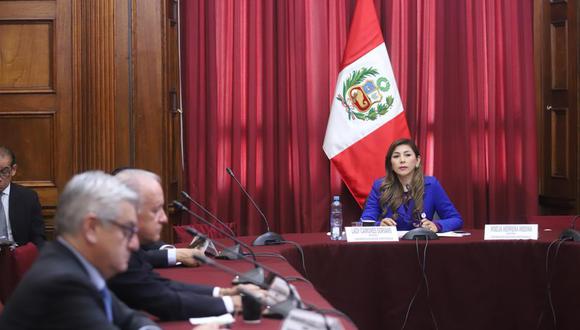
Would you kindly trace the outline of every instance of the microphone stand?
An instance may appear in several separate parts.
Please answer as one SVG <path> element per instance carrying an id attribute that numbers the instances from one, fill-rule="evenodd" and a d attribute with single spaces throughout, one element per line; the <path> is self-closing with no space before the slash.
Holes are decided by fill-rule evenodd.
<path id="1" fill-rule="evenodd" d="M 245 273 L 244 278 L 239 277 L 235 278 L 232 282 L 233 284 L 237 284 L 252 283 L 258 285 L 264 281 L 265 277 L 264 270 L 260 264 L 256 261 L 247 257 L 239 252 L 238 253 L 237 259 L 242 259 L 253 264 L 255 268 Z M 190 235 L 199 237 L 202 239 L 207 239 L 207 236 L 201 233 L 190 227 L 186 227 L 185 229 Z M 215 240 L 215 244 L 222 248 L 225 248 L 225 245 Z M 267 269 L 272 273 L 274 272 Z"/>
<path id="2" fill-rule="evenodd" d="M 255 258 L 253 259 L 248 258 L 246 255 L 240 254 L 239 259 L 241 259 L 245 261 L 250 263 L 256 267 L 259 267 L 264 269 L 276 276 L 282 278 L 283 278 L 279 273 L 270 267 L 263 264 L 264 263 L 257 262 Z M 201 233 L 193 228 L 187 226 L 186 231 L 187 231 L 192 235 L 196 235 L 201 237 L 202 238 L 206 238 L 207 236 Z M 225 246 L 224 244 L 217 241 L 215 241 L 215 244 L 223 248 Z"/>
<path id="3" fill-rule="evenodd" d="M 256 258 L 255 254 L 249 246 L 241 241 L 205 219 L 197 214 L 190 210 L 181 203 L 175 200 L 172 204 L 178 209 L 187 212 L 191 216 L 214 229 L 236 243 L 245 247 L 252 256 L 255 262 Z M 224 259 L 239 259 L 239 256 L 243 256 L 239 251 L 229 250 L 229 248 L 224 248 L 222 254 Z"/>
<path id="4" fill-rule="evenodd" d="M 233 172 L 230 168 L 226 168 L 226 172 L 231 176 L 241 189 L 245 195 L 251 202 L 255 208 L 261 216 L 266 226 L 267 231 L 256 238 L 252 244 L 254 246 L 274 245 L 278 244 L 282 244 L 284 240 L 281 235 L 270 231 L 269 224 L 264 214 L 250 195 L 236 177 Z"/>
<path id="5" fill-rule="evenodd" d="M 220 254 L 215 257 L 221 259 L 234 260 L 239 259 L 240 249 L 240 244 L 236 242 L 235 246 L 224 248 L 221 254 Z M 180 193 L 187 199 L 193 203 L 211 217 L 215 220 L 221 225 L 228 230 L 231 236 L 236 236 L 234 232 L 224 222 L 220 220 L 199 203 L 192 199 L 191 196 L 184 191 Z"/>

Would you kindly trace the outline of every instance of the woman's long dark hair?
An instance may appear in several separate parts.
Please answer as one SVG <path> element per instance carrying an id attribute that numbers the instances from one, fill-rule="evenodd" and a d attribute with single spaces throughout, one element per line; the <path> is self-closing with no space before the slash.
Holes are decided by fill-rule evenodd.
<path id="1" fill-rule="evenodd" d="M 397 220 L 398 216 L 397 209 L 411 199 L 415 200 L 413 214 L 416 218 L 422 212 L 423 206 L 424 184 L 424 176 L 422 168 L 422 162 L 419 162 L 419 166 L 414 170 L 410 186 L 408 188 L 408 193 L 405 197 L 403 186 L 393 169 L 391 159 L 395 149 L 401 145 L 408 145 L 413 151 L 417 157 L 420 157 L 419 149 L 413 141 L 409 139 L 400 139 L 393 142 L 389 148 L 385 160 L 386 175 L 383 182 L 380 187 L 381 195 L 379 201 L 382 209 L 381 220 L 390 208 L 393 214 L 393 220 Z"/>

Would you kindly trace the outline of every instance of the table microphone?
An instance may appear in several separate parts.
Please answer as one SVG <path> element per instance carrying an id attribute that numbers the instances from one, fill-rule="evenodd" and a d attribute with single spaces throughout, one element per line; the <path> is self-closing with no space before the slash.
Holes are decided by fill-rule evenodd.
<path id="1" fill-rule="evenodd" d="M 210 222 L 190 210 L 181 203 L 175 200 L 173 202 L 174 207 L 180 210 L 187 212 L 191 216 L 214 229 L 236 243 L 238 244 L 231 250 L 229 248 L 225 248 L 222 252 L 221 257 L 225 259 L 238 259 L 242 254 L 239 252 L 239 245 L 245 247 L 252 256 L 255 261 L 256 259 L 255 254 L 251 248 L 246 244 L 241 241 Z M 238 249 L 235 249 L 237 245 Z"/>
<path id="2" fill-rule="evenodd" d="M 265 281 L 263 276 L 261 279 L 252 275 L 247 273 L 241 273 L 219 263 L 204 255 L 195 255 L 192 257 L 203 264 L 206 264 L 233 275 L 238 278 L 242 280 L 240 283 L 250 283 L 256 285 L 261 288 L 267 290 L 269 287 Z"/>
<path id="3" fill-rule="evenodd" d="M 296 295 L 294 290 L 284 278 L 277 275 L 286 285 L 287 283 L 289 290 L 285 300 L 273 303 L 266 301 L 262 298 L 257 296 L 250 292 L 241 288 L 241 290 L 244 294 L 248 294 L 258 301 L 264 306 L 269 306 L 269 312 L 273 315 L 280 315 L 285 318 L 291 310 L 302 306 L 302 302 Z M 227 273 L 231 274 L 241 279 L 245 282 L 254 284 L 265 290 L 276 290 L 276 289 L 267 284 L 264 280 L 257 280 L 246 274 L 240 273 L 234 269 L 221 264 L 203 255 L 193 255 L 194 259 L 204 264 L 209 265 Z"/>
<path id="4" fill-rule="evenodd" d="M 276 271 L 270 267 L 262 263 L 258 262 L 254 259 L 251 259 L 244 255 L 240 253 L 240 259 L 250 263 L 255 266 L 255 269 L 245 273 L 245 277 L 249 277 L 254 279 L 259 278 L 258 282 L 264 281 L 264 270 L 268 271 L 271 275 L 282 280 L 291 289 L 289 281 Z M 202 239 L 207 239 L 206 235 L 203 234 L 191 227 L 186 227 L 185 229 L 190 235 L 194 236 L 198 236 Z M 215 241 L 215 244 L 223 248 L 225 245 L 219 241 Z M 238 283 L 233 284 L 238 284 L 243 282 L 237 281 Z M 261 278 L 257 277 L 261 275 Z M 234 278 L 234 283 L 236 280 Z"/>
<path id="5" fill-rule="evenodd" d="M 253 280 L 248 283 L 263 282 L 265 277 L 264 270 L 261 265 L 254 260 L 249 258 L 242 254 L 238 252 L 230 252 L 232 253 L 237 253 L 236 259 L 242 259 L 253 264 L 255 268 L 245 273 L 244 278 L 250 278 Z M 199 237 L 202 239 L 207 239 L 207 236 L 203 234 L 191 227 L 185 227 L 185 229 L 190 235 Z M 231 281 L 235 284 L 247 283 L 246 282 L 240 281 L 240 277 Z M 226 246 L 220 242 L 216 241 L 214 243 L 223 248 Z M 269 268 L 268 270 L 272 273 L 274 273 Z"/>
<path id="6" fill-rule="evenodd" d="M 560 239 L 564 239 L 571 240 L 575 242 L 576 242 L 580 241 L 580 231 L 579 231 L 575 229 L 575 223 L 578 218 L 580 218 L 580 215 L 576 215 L 573 219 L 571 223 L 571 227 L 562 231 L 560 235 Z"/>
<path id="7" fill-rule="evenodd" d="M 216 221 L 221 225 L 228 230 L 231 235 L 235 237 L 236 235 L 230 227 L 228 226 L 216 216 L 199 203 L 192 198 L 187 192 L 181 190 L 181 195 L 193 203 Z M 240 252 L 240 244 L 236 243 L 234 246 L 225 248 L 223 253 L 215 257 L 225 259 L 232 260 L 239 259 L 237 252 Z"/>
<path id="8" fill-rule="evenodd" d="M 252 244 L 254 246 L 273 245 L 277 244 L 281 244 L 284 240 L 281 235 L 274 232 L 271 232 L 267 218 L 250 195 L 236 177 L 231 169 L 227 166 L 226 171 L 234 180 L 241 189 L 245 195 L 251 202 L 252 204 L 261 216 L 266 226 L 266 232 L 256 238 Z"/>

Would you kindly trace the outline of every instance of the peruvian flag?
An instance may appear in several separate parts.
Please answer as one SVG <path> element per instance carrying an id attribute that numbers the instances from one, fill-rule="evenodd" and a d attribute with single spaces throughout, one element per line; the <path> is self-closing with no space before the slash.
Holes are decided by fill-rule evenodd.
<path id="1" fill-rule="evenodd" d="M 343 180 L 361 207 L 372 187 L 373 180 L 385 175 L 385 156 L 388 148 L 393 141 L 410 135 L 404 111 L 374 5 L 373 0 L 358 0 L 355 9 L 339 75 L 337 81 L 323 147 L 324 151 L 341 175 Z"/>

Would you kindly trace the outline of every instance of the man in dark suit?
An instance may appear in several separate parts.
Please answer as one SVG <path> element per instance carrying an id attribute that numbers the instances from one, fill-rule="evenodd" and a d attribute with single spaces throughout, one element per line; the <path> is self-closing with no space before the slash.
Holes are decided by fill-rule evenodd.
<path id="1" fill-rule="evenodd" d="M 187 284 L 170 280 L 162 277 L 154 271 L 142 248 L 132 254 L 127 271 L 116 276 L 109 281 L 109 287 L 115 292 L 117 296 L 133 308 L 143 310 L 164 320 L 183 320 L 192 317 L 199 317 L 219 315 L 241 309 L 241 300 L 239 295 L 238 288 L 222 288 Z M 167 217 L 164 211 L 164 197 L 159 177 L 151 172 L 133 169 L 123 170 L 115 176 L 138 193 L 140 200 L 138 210 L 139 227 L 138 236 L 142 244 L 150 244 L 159 240 L 162 227 L 167 221 Z"/>
<path id="2" fill-rule="evenodd" d="M 145 256 L 148 262 L 155 268 L 160 268 L 171 267 L 179 265 L 194 267 L 199 266 L 199 262 L 193 258 L 194 253 L 202 255 L 204 253 L 197 249 L 185 248 L 177 248 L 162 241 L 156 241 L 145 244 L 141 244 L 141 249 L 145 250 Z M 134 169 L 133 167 L 124 166 L 114 169 L 111 173 L 112 175 L 116 175 L 123 171 Z"/>
<path id="3" fill-rule="evenodd" d="M 57 212 L 55 218 L 58 236 L 56 241 L 45 244 L 39 257 L 17 287 L 0 316 L 0 329 L 159 329 L 149 318 L 129 308 L 107 289 L 105 280 L 127 269 L 127 264 L 132 251 L 136 251 L 139 247 L 137 233 L 137 217 L 136 210 L 138 199 L 136 193 L 111 176 L 101 172 L 87 172 L 76 176 L 67 184 L 60 197 Z"/>
<path id="4" fill-rule="evenodd" d="M 159 241 L 148 244 L 142 244 L 141 247 L 144 251 L 148 262 L 155 268 L 163 268 L 184 265 L 182 266 L 196 267 L 200 265 L 198 261 L 193 258 L 193 254 L 204 255 L 202 251 L 198 249 L 186 248 L 177 248 L 162 241 Z"/>
<path id="5" fill-rule="evenodd" d="M 4 239 L 16 242 L 19 246 L 31 242 L 41 248 L 45 240 L 44 231 L 44 224 L 41 212 L 41 206 L 39 202 L 38 196 L 35 191 L 11 182 L 17 171 L 16 157 L 12 151 L 6 147 L 0 146 L 0 239 Z"/>

